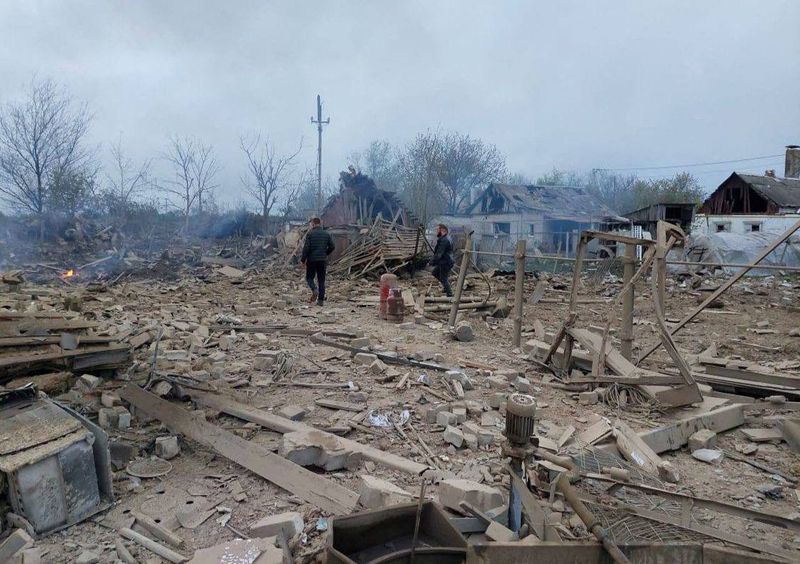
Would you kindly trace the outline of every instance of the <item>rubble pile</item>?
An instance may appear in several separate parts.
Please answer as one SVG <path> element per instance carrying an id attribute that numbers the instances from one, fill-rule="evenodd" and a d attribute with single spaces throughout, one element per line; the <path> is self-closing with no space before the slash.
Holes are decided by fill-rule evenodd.
<path id="1" fill-rule="evenodd" d="M 396 325 L 378 319 L 378 284 L 340 271 L 330 278 L 326 307 L 310 306 L 301 273 L 216 253 L 173 279 L 127 277 L 89 292 L 85 281 L 48 287 L 6 286 L 0 296 L 0 328 L 18 331 L 1 339 L 43 339 L 23 351 L 51 350 L 76 345 L 123 347 L 130 358 L 119 366 L 58 366 L 69 378 L 59 387 L 47 388 L 35 369 L 8 380 L 0 371 L 0 399 L 24 414 L 24 403 L 11 392 L 29 382 L 106 434 L 115 504 L 58 532 L 42 534 L 25 526 L 27 506 L 13 511 L 1 503 L 0 555 L 45 562 L 218 561 L 366 561 L 391 554 L 406 561 L 410 550 L 459 562 L 480 553 L 487 563 L 553 558 L 575 561 L 615 559 L 701 562 L 706 558 L 796 560 L 800 550 L 798 370 L 797 304 L 800 280 L 788 277 L 749 280 L 728 290 L 723 308 L 706 308 L 671 338 L 701 397 L 687 403 L 651 393 L 685 387 L 682 369 L 664 347 L 641 365 L 625 358 L 615 299 L 625 287 L 621 280 L 578 277 L 580 294 L 570 308 L 570 278 L 547 273 L 524 277 L 521 347 L 513 346 L 515 319 L 492 314 L 501 300 L 505 315 L 514 312 L 514 279 L 467 276 L 456 324 L 469 324 L 472 340 L 459 340 L 441 315 L 453 302 L 441 300 L 426 273 L 401 282 L 408 321 Z M 662 340 L 654 287 L 644 274 L 634 297 L 635 354 Z M 665 280 L 667 329 L 720 287 L 711 277 L 694 287 L 690 281 Z M 460 307 L 495 302 L 493 307 Z"/>

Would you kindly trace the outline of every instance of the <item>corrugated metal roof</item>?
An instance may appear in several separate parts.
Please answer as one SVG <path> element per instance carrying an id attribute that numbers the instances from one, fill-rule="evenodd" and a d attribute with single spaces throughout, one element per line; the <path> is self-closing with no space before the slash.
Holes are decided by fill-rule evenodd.
<path id="1" fill-rule="evenodd" d="M 735 173 L 739 177 L 761 196 L 773 202 L 780 207 L 800 207 L 800 179 L 790 178 L 779 178 L 762 175 L 754 175 Z"/>

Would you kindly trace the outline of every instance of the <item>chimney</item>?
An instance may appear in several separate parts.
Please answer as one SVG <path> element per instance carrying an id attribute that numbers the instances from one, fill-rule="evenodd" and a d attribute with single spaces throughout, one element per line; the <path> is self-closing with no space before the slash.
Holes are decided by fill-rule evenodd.
<path id="1" fill-rule="evenodd" d="M 786 145 L 785 164 L 785 172 L 784 177 L 789 178 L 800 178 L 800 146 L 796 145 Z"/>

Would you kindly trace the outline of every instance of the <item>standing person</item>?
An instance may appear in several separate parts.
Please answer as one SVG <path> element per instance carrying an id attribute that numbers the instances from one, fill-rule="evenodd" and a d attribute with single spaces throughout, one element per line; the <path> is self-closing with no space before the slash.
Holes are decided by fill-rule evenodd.
<path id="1" fill-rule="evenodd" d="M 312 292 L 310 302 L 316 301 L 319 306 L 324 305 L 325 297 L 325 287 L 326 271 L 328 256 L 334 251 L 335 247 L 333 240 L 330 234 L 322 228 L 320 218 L 314 217 L 310 223 L 310 229 L 306 235 L 301 260 L 306 267 L 306 281 Z M 315 285 L 315 276 L 317 281 Z"/>
<path id="2" fill-rule="evenodd" d="M 437 228 L 437 240 L 433 257 L 431 262 L 434 266 L 433 275 L 442 285 L 443 290 L 448 297 L 454 296 L 449 282 L 448 276 L 454 264 L 453 251 L 453 245 L 448 233 L 448 227 L 443 224 L 439 224 Z"/>

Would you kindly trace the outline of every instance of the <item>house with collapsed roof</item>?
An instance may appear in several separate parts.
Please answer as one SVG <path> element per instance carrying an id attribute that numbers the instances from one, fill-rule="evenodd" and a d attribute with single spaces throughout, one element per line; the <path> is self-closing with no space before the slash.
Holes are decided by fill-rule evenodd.
<path id="1" fill-rule="evenodd" d="M 800 218 L 800 147 L 792 145 L 786 148 L 786 165 L 784 178 L 777 177 L 773 171 L 768 171 L 762 175 L 753 175 L 734 172 L 709 196 L 701 206 L 693 223 L 693 232 L 708 233 L 727 233 L 744 234 L 766 232 L 776 233 L 783 232 Z"/>
<path id="2" fill-rule="evenodd" d="M 444 223 L 456 230 L 460 228 L 472 230 L 476 249 L 485 253 L 513 253 L 517 241 L 523 239 L 527 241 L 528 254 L 559 254 L 563 256 L 573 256 L 582 230 L 588 229 L 599 230 L 611 230 L 612 226 L 630 223 L 581 187 L 565 186 L 517 185 L 491 183 L 463 213 L 439 216 L 434 223 Z M 481 256 L 481 264 L 491 264 L 490 255 Z"/>
<path id="3" fill-rule="evenodd" d="M 786 163 L 784 177 L 777 177 L 771 169 L 761 176 L 734 172 L 706 199 L 699 209 L 692 224 L 691 237 L 686 249 L 686 255 L 689 260 L 725 264 L 745 264 L 754 260 L 777 236 L 793 226 L 800 220 L 800 147 L 793 145 L 786 147 Z M 761 262 L 773 266 L 800 266 L 800 232 L 796 232 L 788 240 Z M 750 271 L 749 275 L 766 275 L 771 271 L 755 269 Z"/>

